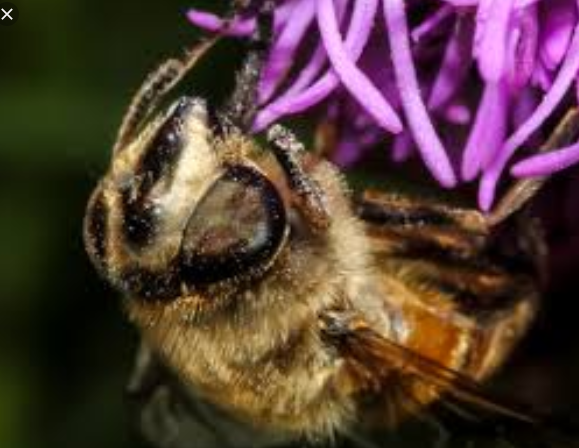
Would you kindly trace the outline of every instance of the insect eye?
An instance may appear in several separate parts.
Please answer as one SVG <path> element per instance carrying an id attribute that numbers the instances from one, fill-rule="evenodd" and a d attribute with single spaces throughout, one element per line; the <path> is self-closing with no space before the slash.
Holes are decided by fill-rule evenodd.
<path id="1" fill-rule="evenodd" d="M 274 185 L 265 177 L 254 169 L 244 166 L 231 166 L 210 188 L 198 204 L 186 227 L 182 245 L 182 268 L 183 280 L 196 284 L 210 283 L 233 277 L 248 270 L 263 267 L 272 260 L 282 243 L 286 234 L 286 216 L 284 204 Z"/>

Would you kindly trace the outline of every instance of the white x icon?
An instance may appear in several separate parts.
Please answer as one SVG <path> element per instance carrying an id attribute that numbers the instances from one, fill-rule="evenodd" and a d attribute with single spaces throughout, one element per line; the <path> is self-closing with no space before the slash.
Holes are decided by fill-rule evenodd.
<path id="1" fill-rule="evenodd" d="M 3 8 L 0 8 L 3 14 L 3 16 L 1 20 L 3 20 L 8 17 L 11 20 L 13 20 L 12 16 L 10 14 L 13 10 L 13 8 L 12 8 L 7 11 Z"/>

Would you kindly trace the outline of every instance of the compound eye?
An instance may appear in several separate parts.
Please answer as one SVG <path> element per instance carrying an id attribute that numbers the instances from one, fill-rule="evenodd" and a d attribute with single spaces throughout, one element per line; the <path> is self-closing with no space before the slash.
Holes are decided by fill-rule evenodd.
<path id="1" fill-rule="evenodd" d="M 194 285 L 210 283 L 234 277 L 244 272 L 262 268 L 272 260 L 283 242 L 286 232 L 286 216 L 284 204 L 275 186 L 265 177 L 255 169 L 241 165 L 230 167 L 211 187 L 198 204 L 186 227 L 182 247 L 182 268 L 183 280 Z"/>

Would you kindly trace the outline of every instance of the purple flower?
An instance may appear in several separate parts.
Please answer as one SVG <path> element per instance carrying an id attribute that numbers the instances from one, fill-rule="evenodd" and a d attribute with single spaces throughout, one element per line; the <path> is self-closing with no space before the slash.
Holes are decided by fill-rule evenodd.
<path id="1" fill-rule="evenodd" d="M 382 144 L 394 161 L 401 161 L 418 154 L 434 178 L 444 187 L 454 187 L 461 183 L 479 180 L 479 206 L 486 212 L 494 202 L 497 185 L 506 172 L 516 177 L 547 175 L 579 163 L 579 142 L 544 154 L 535 154 L 547 135 L 546 121 L 564 108 L 577 104 L 579 63 L 579 6 L 576 0 L 367 0 L 279 0 L 275 18 L 274 39 L 262 76 L 259 95 L 260 110 L 253 127 L 256 133 L 283 118 L 308 111 L 314 107 L 339 124 L 338 142 L 334 157 L 338 163 L 347 164 L 356 160 L 369 148 Z M 214 32 L 223 24 L 217 16 L 191 9 L 187 16 L 193 24 Z M 234 36 L 248 36 L 256 25 L 252 18 L 239 18 L 228 31 Z"/>

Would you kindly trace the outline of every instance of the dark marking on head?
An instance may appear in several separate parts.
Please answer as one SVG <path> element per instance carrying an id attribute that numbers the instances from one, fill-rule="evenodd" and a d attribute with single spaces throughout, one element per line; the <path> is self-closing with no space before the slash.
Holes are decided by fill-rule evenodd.
<path id="1" fill-rule="evenodd" d="M 137 249 L 146 247 L 153 243 L 157 232 L 157 218 L 154 211 L 154 206 L 143 200 L 144 204 L 136 202 L 131 202 L 126 200 L 126 195 L 123 194 L 124 211 L 123 230 L 124 235 L 131 247 Z"/>
<path id="2" fill-rule="evenodd" d="M 147 146 L 143 155 L 136 169 L 136 174 L 142 176 L 143 180 L 140 193 L 144 195 L 148 194 L 153 186 L 161 179 L 170 178 L 181 153 L 183 148 L 183 139 L 182 135 L 184 122 L 187 115 L 194 105 L 194 100 L 188 97 L 184 97 L 179 100 L 174 109 L 157 132 L 155 136 Z"/>
<path id="3" fill-rule="evenodd" d="M 140 249 L 153 243 L 157 234 L 158 224 L 155 206 L 150 202 L 149 197 L 152 189 L 161 181 L 166 183 L 165 187 L 170 189 L 173 173 L 183 149 L 183 140 L 182 136 L 184 121 L 194 104 L 194 100 L 188 97 L 183 97 L 178 102 L 171 113 L 152 140 L 148 144 L 136 168 L 134 178 L 120 189 L 124 213 L 123 230 L 128 244 L 134 249 Z"/>

